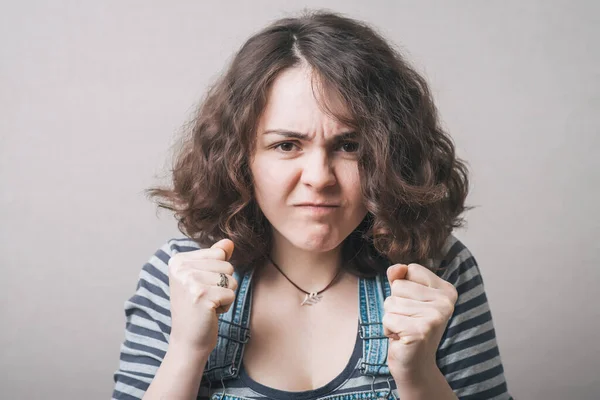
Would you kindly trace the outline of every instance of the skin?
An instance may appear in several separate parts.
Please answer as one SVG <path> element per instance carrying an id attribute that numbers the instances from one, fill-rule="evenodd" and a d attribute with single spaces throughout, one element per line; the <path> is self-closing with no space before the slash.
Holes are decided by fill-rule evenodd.
<path id="1" fill-rule="evenodd" d="M 387 277 L 391 287 L 391 294 L 384 302 L 384 316 L 382 322 L 385 336 L 389 337 L 388 350 L 388 365 L 402 399 L 457 399 L 448 383 L 436 364 L 436 352 L 448 322 L 452 315 L 459 295 L 454 286 L 436 275 L 424 266 L 414 263 L 409 265 L 395 264 L 388 268 Z"/>
<path id="2" fill-rule="evenodd" d="M 296 284 L 308 291 L 319 291 L 330 281 L 340 266 L 340 245 L 367 214 L 361 198 L 355 143 L 349 138 L 339 140 L 339 135 L 350 132 L 321 111 L 311 89 L 310 71 L 302 67 L 284 71 L 274 82 L 266 109 L 261 120 L 251 166 L 257 202 L 272 226 L 274 241 L 272 257 Z M 250 376 L 261 383 L 281 390 L 300 391 L 321 387 L 337 375 L 346 364 L 353 348 L 358 317 L 356 278 L 347 273 L 328 290 L 324 299 L 315 306 L 303 307 L 299 305 L 302 294 L 268 264 L 256 271 L 253 292 L 253 310 L 250 323 L 252 336 L 245 349 L 244 364 Z M 232 240 L 222 239 L 210 248 L 175 255 L 169 262 L 170 301 L 172 318 L 170 341 L 166 356 L 143 399 L 179 398 L 195 400 L 206 361 L 216 343 L 217 314 L 226 311 L 233 303 L 237 282 L 232 278 L 233 267 L 228 261 L 234 248 Z M 402 400 L 433 399 L 457 399 L 435 363 L 435 352 L 457 300 L 457 293 L 453 286 L 418 264 L 396 264 L 386 271 L 393 292 L 384 302 L 384 334 L 389 337 L 388 364 Z M 304 202 L 324 202 L 335 204 L 336 208 L 326 209 L 300 207 Z M 302 139 L 266 131 L 280 129 L 302 133 Z M 230 284 L 228 288 L 218 288 L 219 272 L 227 274 Z M 282 365 L 281 359 L 294 361 Z"/>
<path id="3" fill-rule="evenodd" d="M 275 81 L 271 89 L 267 106 L 259 122 L 255 151 L 251 164 L 256 200 L 272 227 L 274 240 L 271 256 L 291 280 L 307 291 L 318 291 L 328 283 L 339 267 L 341 243 L 359 224 L 367 212 L 362 201 L 356 152 L 358 145 L 353 139 L 352 131 L 328 116 L 320 108 L 311 85 L 311 71 L 303 66 L 284 71 Z M 427 398 L 449 399 L 456 398 L 435 363 L 435 352 L 447 323 L 452 314 L 457 295 L 453 286 L 419 264 L 397 264 L 389 268 L 388 278 L 392 287 L 392 294 L 385 302 L 384 330 L 390 341 L 388 356 L 390 369 L 402 397 L 410 399 Z M 338 206 L 327 211 L 299 206 L 307 202 L 320 202 L 331 203 Z M 248 357 L 258 356 L 257 346 L 249 343 Z M 271 278 L 272 291 L 276 285 L 289 285 L 289 283 Z M 287 286 L 285 292 L 298 295 L 296 289 Z M 317 379 L 312 378 L 313 385 L 295 390 L 315 388 Z M 330 313 L 322 322 L 332 318 Z"/>
<path id="4" fill-rule="evenodd" d="M 349 134 L 351 130 L 329 117 L 320 109 L 311 87 L 311 72 L 304 67 L 287 69 L 276 79 L 271 89 L 268 102 L 259 123 L 255 150 L 251 164 L 256 200 L 272 227 L 274 241 L 271 257 L 294 282 L 308 291 L 318 291 L 328 284 L 340 266 L 340 243 L 360 224 L 367 212 L 362 200 L 357 157 L 358 143 L 350 138 L 342 138 L 342 134 Z M 299 205 L 308 202 L 324 202 L 338 206 L 314 209 Z M 273 131 L 295 132 L 304 136 L 299 138 L 286 133 Z"/>

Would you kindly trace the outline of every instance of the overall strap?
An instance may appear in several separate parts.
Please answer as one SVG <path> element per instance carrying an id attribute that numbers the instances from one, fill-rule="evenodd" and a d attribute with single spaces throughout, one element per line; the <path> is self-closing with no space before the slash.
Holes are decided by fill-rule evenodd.
<path id="1" fill-rule="evenodd" d="M 379 275 L 373 278 L 359 278 L 359 295 L 360 313 L 359 332 L 360 336 L 363 340 L 363 354 L 362 361 L 360 368 L 361 373 L 365 375 L 378 376 L 389 375 L 389 369 L 387 363 L 388 339 L 384 334 L 383 326 L 381 322 L 384 314 L 384 309 L 383 305 L 385 298 L 389 297 L 391 292 L 389 283 L 385 275 Z"/>
<path id="2" fill-rule="evenodd" d="M 211 353 L 208 359 L 203 375 L 203 379 L 212 382 L 217 382 L 237 377 L 242 359 L 243 347 L 250 337 L 249 326 L 250 315 L 251 297 L 250 285 L 253 274 L 253 270 L 243 274 L 235 270 L 233 276 L 238 283 L 238 287 L 236 291 L 236 298 L 227 313 L 220 314 L 218 322 L 218 333 L 217 344 L 215 348 Z"/>

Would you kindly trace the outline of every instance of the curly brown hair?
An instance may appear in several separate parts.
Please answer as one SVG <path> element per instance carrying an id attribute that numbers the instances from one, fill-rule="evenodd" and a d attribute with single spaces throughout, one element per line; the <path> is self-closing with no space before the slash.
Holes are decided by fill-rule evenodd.
<path id="1" fill-rule="evenodd" d="M 382 273 L 390 262 L 417 263 L 425 264 L 437 257 L 453 229 L 464 225 L 465 200 L 468 190 L 468 172 L 465 162 L 456 157 L 454 143 L 441 127 L 431 93 L 426 82 L 380 34 L 364 23 L 330 11 L 305 11 L 299 17 L 279 19 L 251 37 L 235 55 L 227 70 L 209 90 L 177 151 L 172 170 L 172 187 L 154 187 L 146 191 L 150 198 L 157 198 L 158 207 L 174 211 L 181 232 L 206 248 L 225 236 L 236 244 L 231 263 L 239 270 L 244 271 L 265 260 L 271 249 L 272 238 L 270 226 L 253 197 L 253 182 L 249 167 L 254 148 L 257 125 L 266 104 L 270 85 L 284 69 L 307 64 L 318 78 L 323 108 L 330 115 L 359 133 L 360 150 L 358 163 L 363 197 L 368 214 L 358 227 L 344 241 L 341 254 L 345 261 L 353 260 L 352 272 L 365 276 Z M 342 111 L 339 106 L 339 98 L 344 102 Z"/>

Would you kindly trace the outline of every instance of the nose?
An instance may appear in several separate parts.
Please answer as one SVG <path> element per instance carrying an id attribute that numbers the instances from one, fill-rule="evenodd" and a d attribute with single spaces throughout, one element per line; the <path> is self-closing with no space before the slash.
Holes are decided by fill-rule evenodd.
<path id="1" fill-rule="evenodd" d="M 336 178 L 331 160 L 328 156 L 326 151 L 316 151 L 309 157 L 305 158 L 302 173 L 302 183 L 312 187 L 318 190 L 334 185 L 336 182 Z"/>

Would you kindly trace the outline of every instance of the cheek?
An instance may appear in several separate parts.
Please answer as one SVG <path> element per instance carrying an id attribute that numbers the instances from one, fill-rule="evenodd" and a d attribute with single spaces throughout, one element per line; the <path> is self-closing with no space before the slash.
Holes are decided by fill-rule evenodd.
<path id="1" fill-rule="evenodd" d="M 270 170 L 262 164 L 258 163 L 252 166 L 252 171 L 253 179 L 257 190 L 262 191 L 266 184 L 268 182 L 272 180 L 272 178 L 270 175 Z"/>
<path id="2" fill-rule="evenodd" d="M 353 202 L 360 200 L 362 201 L 360 178 L 357 164 L 348 165 L 348 166 L 341 172 L 343 172 L 340 177 L 342 187 L 347 194 L 347 196 L 351 198 Z"/>
<path id="3" fill-rule="evenodd" d="M 267 169 L 266 172 L 264 166 L 259 163 L 254 163 L 251 168 L 252 175 L 254 187 L 255 197 L 261 207 L 264 203 L 264 199 L 268 199 L 269 197 L 265 191 L 268 190 L 268 183 L 270 179 Z"/>
<path id="4" fill-rule="evenodd" d="M 251 166 L 251 170 L 253 177 L 256 199 L 261 203 L 272 203 L 284 196 L 289 189 L 289 185 L 293 181 L 291 173 L 289 169 L 278 167 L 274 162 L 263 162 L 257 161 Z"/>
<path id="5" fill-rule="evenodd" d="M 358 171 L 358 167 L 354 164 L 353 168 L 349 168 L 346 172 L 344 181 L 342 182 L 343 186 L 344 196 L 350 204 L 350 208 L 347 209 L 348 213 L 347 218 L 354 223 L 363 219 L 367 212 L 367 210 L 363 199 L 360 179 L 360 175 Z"/>

